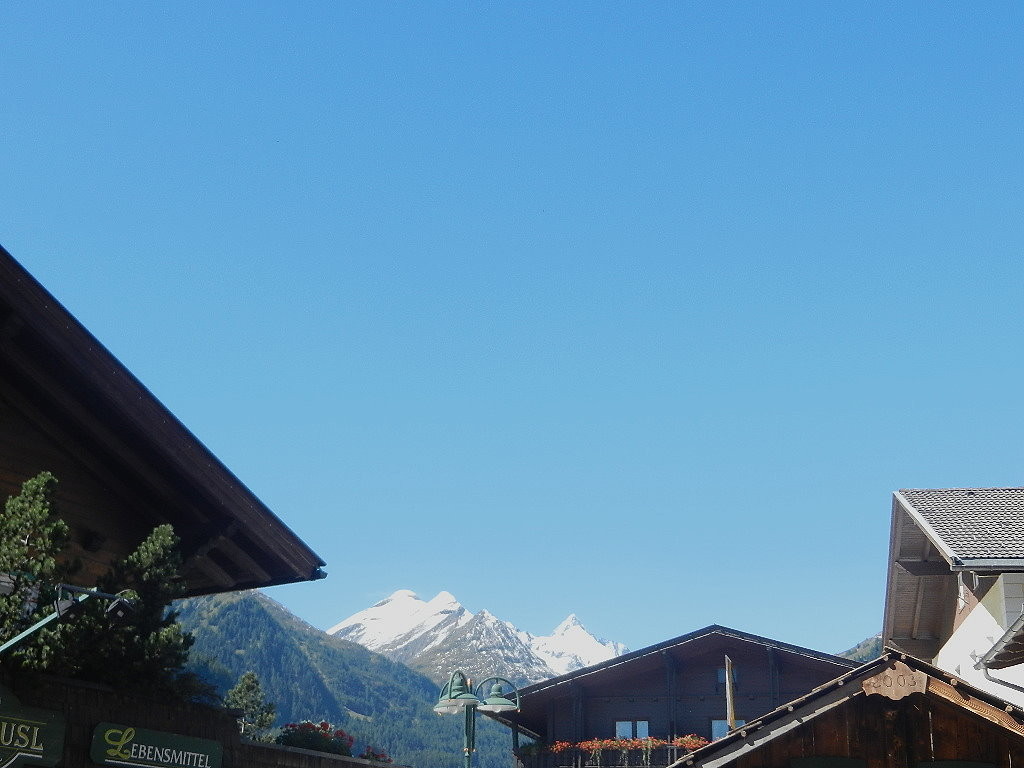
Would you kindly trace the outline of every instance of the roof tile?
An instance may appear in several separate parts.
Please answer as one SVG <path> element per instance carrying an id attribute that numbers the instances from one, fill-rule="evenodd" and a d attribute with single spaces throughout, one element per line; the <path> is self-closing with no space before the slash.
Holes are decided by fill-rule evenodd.
<path id="1" fill-rule="evenodd" d="M 1024 488 L 953 488 L 949 489 L 907 489 L 899 491 L 956 556 L 962 559 L 993 558 L 1024 558 Z"/>

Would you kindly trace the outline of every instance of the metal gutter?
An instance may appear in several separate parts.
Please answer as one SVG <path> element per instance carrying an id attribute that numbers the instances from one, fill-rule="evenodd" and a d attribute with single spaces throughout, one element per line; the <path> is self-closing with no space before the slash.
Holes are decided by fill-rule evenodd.
<path id="1" fill-rule="evenodd" d="M 999 669 L 1024 663 L 1024 648 L 1018 648 L 1013 653 L 1021 659 L 1012 663 L 999 663 L 1007 660 L 1009 646 L 1016 642 L 1020 643 L 1022 631 L 1024 633 L 1024 612 L 1021 614 L 987 652 L 977 659 L 973 668 L 984 671 L 991 669 Z M 1011 683 L 1007 685 L 1023 692 L 1024 688 L 1019 688 Z M 1003 683 L 997 679 L 988 678 L 994 682 Z M 999 658 L 1001 654 L 1007 654 L 1003 659 Z"/>
<path id="2" fill-rule="evenodd" d="M 965 557 L 957 559 L 957 563 L 950 568 L 953 570 L 990 570 L 998 572 L 1024 572 L 1024 558 L 969 558 Z"/>

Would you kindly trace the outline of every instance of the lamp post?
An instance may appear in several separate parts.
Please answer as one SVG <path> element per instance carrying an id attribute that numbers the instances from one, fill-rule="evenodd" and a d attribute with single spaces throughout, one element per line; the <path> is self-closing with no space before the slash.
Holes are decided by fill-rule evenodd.
<path id="1" fill-rule="evenodd" d="M 462 671 L 456 671 L 442 688 L 433 711 L 439 714 L 457 714 L 463 711 L 465 720 L 464 737 L 465 768 L 472 768 L 472 754 L 475 750 L 475 711 L 500 712 L 514 710 L 519 711 L 519 693 L 515 685 L 505 678 L 497 677 L 487 678 L 478 685 L 474 694 L 471 682 Z M 480 698 L 489 683 L 490 688 L 486 698 Z M 506 695 L 503 685 L 509 686 L 509 693 Z"/>
<path id="2" fill-rule="evenodd" d="M 119 594 L 112 594 L 93 589 L 64 584 L 58 585 L 58 599 L 53 603 L 54 611 L 20 633 L 0 645 L 0 654 L 14 647 L 42 628 L 53 622 L 72 619 L 79 614 L 85 601 L 91 598 L 100 598 L 110 603 L 105 610 L 107 617 L 116 622 L 124 621 L 129 618 L 135 607 L 135 601 Z M 14 590 L 14 583 L 9 574 L 0 574 L 0 595 L 11 595 Z"/>

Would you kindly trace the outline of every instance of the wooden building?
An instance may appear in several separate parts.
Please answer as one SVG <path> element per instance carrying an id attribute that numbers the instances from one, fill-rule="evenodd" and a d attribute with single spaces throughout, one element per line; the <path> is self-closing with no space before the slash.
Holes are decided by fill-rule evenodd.
<path id="1" fill-rule="evenodd" d="M 25 480 L 47 469 L 59 480 L 53 502 L 73 533 L 70 555 L 84 565 L 74 576 L 75 583 L 90 588 L 113 561 L 130 553 L 158 525 L 170 523 L 182 541 L 181 596 L 322 579 L 324 562 L 255 496 L 9 254 L 0 247 L 0 495 L 15 494 Z M 244 766 L 302 768 L 368 768 L 368 761 L 241 741 L 234 716 L 222 709 L 144 698 L 87 682 L 48 678 L 16 682 L 0 664 L 0 765 L 72 768 L 100 765 L 134 766 L 181 765 L 232 768 Z M 186 762 L 168 762 L 153 756 L 183 755 Z"/>
<path id="2" fill-rule="evenodd" d="M 84 564 L 75 580 L 88 587 L 116 559 L 130 553 L 155 526 L 170 522 L 182 540 L 184 560 L 182 595 L 192 595 L 273 585 L 322 578 L 324 562 L 258 499 L 109 352 L 7 252 L 0 247 L 0 493 L 5 497 L 17 492 L 23 481 L 47 469 L 59 479 L 54 502 L 73 533 L 72 555 Z"/>
<path id="3" fill-rule="evenodd" d="M 898 650 L 923 659 L 1017 705 L 1024 706 L 1024 527 L 1024 488 L 951 488 L 943 489 L 906 489 L 893 493 L 891 534 L 882 642 Z"/>
<path id="4" fill-rule="evenodd" d="M 552 679 L 520 689 L 521 711 L 492 716 L 522 734 L 549 745 L 559 741 L 575 743 L 594 738 L 654 738 L 666 740 L 692 733 L 710 739 L 727 732 L 725 656 L 732 661 L 735 714 L 738 721 L 748 721 L 856 666 L 856 662 L 717 625 L 712 626 Z M 552 757 L 540 755 L 541 762 L 552 763 Z M 659 755 L 663 765 L 667 753 Z"/>
<path id="5" fill-rule="evenodd" d="M 822 686 L 733 731 L 720 740 L 680 758 L 671 768 L 921 768 L 1011 768 L 1024 761 L 1024 711 L 953 676 L 915 658 L 887 649 L 883 656 Z"/>

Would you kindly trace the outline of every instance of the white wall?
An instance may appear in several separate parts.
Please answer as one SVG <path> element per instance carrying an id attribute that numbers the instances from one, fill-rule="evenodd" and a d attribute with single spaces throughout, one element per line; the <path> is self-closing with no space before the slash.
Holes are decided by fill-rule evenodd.
<path id="1" fill-rule="evenodd" d="M 1006 628 L 1020 616 L 1024 602 L 1024 574 L 1002 574 L 986 595 L 964 620 L 933 660 L 934 665 L 958 676 L 974 686 L 1024 708 L 1024 693 L 987 680 L 980 670 L 974 670 L 975 659 L 971 655 L 979 657 L 986 653 L 1004 633 Z M 992 676 L 1024 687 L 1024 665 L 991 672 Z M 965 578 L 971 578 L 969 574 L 965 574 Z"/>

